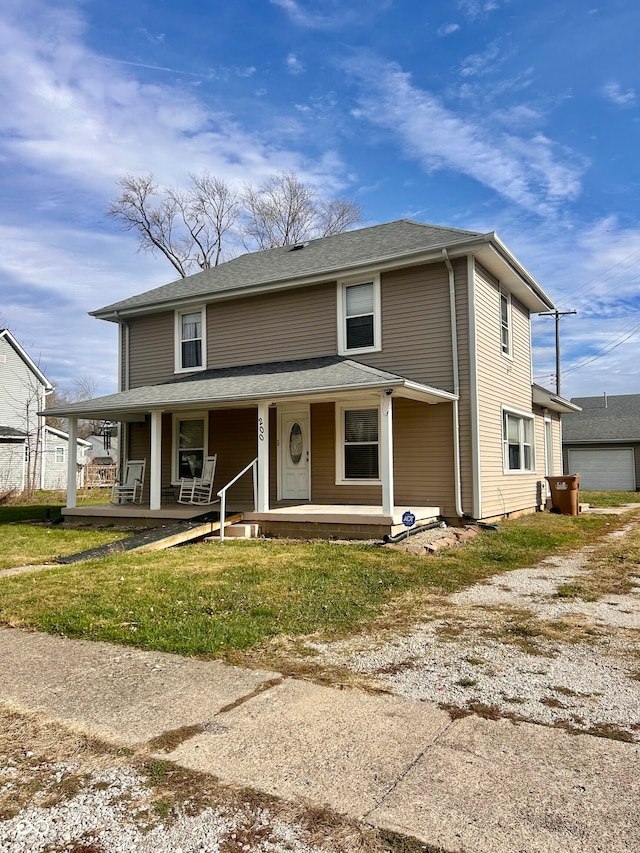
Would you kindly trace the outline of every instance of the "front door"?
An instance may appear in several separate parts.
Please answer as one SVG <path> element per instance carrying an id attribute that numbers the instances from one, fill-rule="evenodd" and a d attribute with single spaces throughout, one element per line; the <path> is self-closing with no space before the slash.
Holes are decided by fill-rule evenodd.
<path id="1" fill-rule="evenodd" d="M 308 409 L 285 411 L 280 412 L 279 447 L 280 473 L 280 498 L 284 500 L 310 500 L 310 470 L 309 413 Z"/>

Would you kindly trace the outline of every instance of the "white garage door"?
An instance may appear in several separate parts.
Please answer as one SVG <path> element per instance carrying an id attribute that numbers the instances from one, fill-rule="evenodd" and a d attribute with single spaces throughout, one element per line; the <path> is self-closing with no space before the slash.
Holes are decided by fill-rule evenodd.
<path id="1" fill-rule="evenodd" d="M 580 488 L 596 490 L 635 490 L 636 486 L 635 479 L 634 448 L 618 448 L 620 449 L 578 450 L 569 450 L 568 457 L 570 473 L 581 473 Z"/>

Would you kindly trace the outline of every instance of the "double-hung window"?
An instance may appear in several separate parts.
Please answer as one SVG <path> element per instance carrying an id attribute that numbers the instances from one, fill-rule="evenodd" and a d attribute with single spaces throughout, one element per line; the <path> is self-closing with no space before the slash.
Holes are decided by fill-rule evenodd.
<path id="1" fill-rule="evenodd" d="M 337 467 L 337 482 L 365 481 L 379 482 L 380 476 L 379 413 L 379 408 L 352 408 L 338 407 L 339 446 L 340 450 Z"/>
<path id="2" fill-rule="evenodd" d="M 195 308 L 176 312 L 175 331 L 175 372 L 183 372 L 201 369 L 205 366 L 205 353 L 206 349 L 205 330 L 205 308 Z"/>
<path id="3" fill-rule="evenodd" d="M 65 462 L 65 450 L 64 446 L 55 446 L 55 462 L 60 464 Z"/>
<path id="4" fill-rule="evenodd" d="M 509 294 L 501 290 L 500 293 L 500 310 L 501 350 L 504 356 L 512 356 L 512 339 L 511 316 L 511 303 Z"/>
<path id="5" fill-rule="evenodd" d="M 505 410 L 503 414 L 503 456 L 505 472 L 531 472 L 535 470 L 533 437 L 534 433 L 534 418 Z"/>
<path id="6" fill-rule="evenodd" d="M 205 413 L 189 413 L 181 416 L 175 415 L 173 423 L 174 446 L 173 465 L 173 482 L 178 481 L 182 478 L 189 479 L 201 476 L 205 457 L 207 453 L 207 418 Z"/>
<path id="7" fill-rule="evenodd" d="M 381 327 L 380 282 L 378 276 L 374 276 L 369 280 L 346 282 L 340 282 L 338 289 L 338 341 L 339 353 L 343 355 L 374 351 L 381 349 Z"/>

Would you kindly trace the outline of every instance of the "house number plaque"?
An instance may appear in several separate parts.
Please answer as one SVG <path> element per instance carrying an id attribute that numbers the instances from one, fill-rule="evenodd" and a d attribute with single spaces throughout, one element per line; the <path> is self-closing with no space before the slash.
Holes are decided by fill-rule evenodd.
<path id="1" fill-rule="evenodd" d="M 265 438 L 265 426 L 263 417 L 258 417 L 258 441 L 263 442 Z"/>

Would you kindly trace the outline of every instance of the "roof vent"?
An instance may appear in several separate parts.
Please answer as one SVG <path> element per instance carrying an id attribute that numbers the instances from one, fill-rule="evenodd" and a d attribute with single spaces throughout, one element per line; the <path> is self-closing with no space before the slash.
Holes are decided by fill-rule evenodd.
<path id="1" fill-rule="evenodd" d="M 308 247 L 308 242 L 304 242 L 302 243 L 295 244 L 291 247 L 290 251 L 298 251 L 304 249 L 307 245 Z"/>

